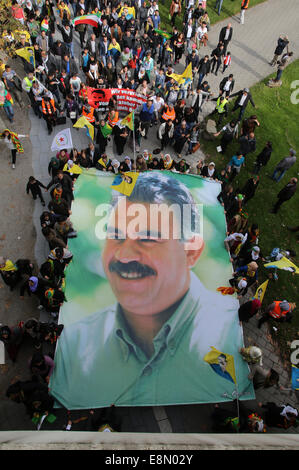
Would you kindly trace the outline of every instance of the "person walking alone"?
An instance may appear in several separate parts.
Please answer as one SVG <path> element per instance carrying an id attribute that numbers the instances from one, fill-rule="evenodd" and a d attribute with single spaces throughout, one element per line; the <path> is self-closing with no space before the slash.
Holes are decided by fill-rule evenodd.
<path id="1" fill-rule="evenodd" d="M 244 24 L 245 15 L 245 11 L 247 10 L 249 6 L 250 0 L 242 0 L 241 6 L 240 19 L 240 24 Z"/>
<path id="2" fill-rule="evenodd" d="M 297 189 L 297 178 L 291 178 L 291 179 L 287 185 L 277 194 L 278 200 L 274 206 L 271 212 L 273 213 L 277 213 L 279 208 L 285 202 L 293 197 Z"/>
<path id="3" fill-rule="evenodd" d="M 13 132 L 8 129 L 6 129 L 0 134 L 0 138 L 2 138 L 7 146 L 10 151 L 11 149 L 11 158 L 12 168 L 15 169 L 16 159 L 16 154 L 19 153 L 23 153 L 24 151 L 19 139 L 22 138 L 27 138 L 30 136 L 28 135 L 23 135 L 19 134 L 19 135 Z"/>
<path id="4" fill-rule="evenodd" d="M 295 164 L 296 160 L 296 152 L 294 149 L 290 149 L 289 154 L 290 155 L 286 157 L 281 160 L 276 166 L 273 173 L 272 178 L 274 181 L 279 182 L 283 177 L 287 170 L 288 170 Z M 279 176 L 276 175 L 280 174 L 279 175 Z"/>

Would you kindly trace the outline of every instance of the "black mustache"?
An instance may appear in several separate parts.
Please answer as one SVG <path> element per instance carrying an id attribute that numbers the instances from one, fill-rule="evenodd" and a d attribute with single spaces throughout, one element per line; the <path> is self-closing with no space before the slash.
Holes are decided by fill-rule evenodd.
<path id="1" fill-rule="evenodd" d="M 143 276 L 156 275 L 156 273 L 153 269 L 146 265 L 141 264 L 135 261 L 130 262 L 128 263 L 124 263 L 117 261 L 112 261 L 109 265 L 109 271 L 118 273 L 118 274 L 122 272 L 128 274 L 132 273 L 136 273 Z"/>

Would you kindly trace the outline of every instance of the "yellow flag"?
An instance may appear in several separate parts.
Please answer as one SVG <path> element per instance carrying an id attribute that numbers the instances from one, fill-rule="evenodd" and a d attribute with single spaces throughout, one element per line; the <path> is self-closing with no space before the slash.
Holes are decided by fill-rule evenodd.
<path id="1" fill-rule="evenodd" d="M 28 31 L 24 30 L 14 30 L 14 35 L 16 39 L 17 37 L 17 39 L 22 36 L 25 36 L 27 42 L 30 42 L 30 35 Z"/>
<path id="2" fill-rule="evenodd" d="M 275 261 L 268 263 L 264 265 L 267 268 L 278 268 L 284 270 L 285 270 L 299 274 L 299 268 L 292 262 L 287 258 L 283 256 L 279 261 Z"/>
<path id="3" fill-rule="evenodd" d="M 15 51 L 17 55 L 18 55 L 23 58 L 28 62 L 35 68 L 35 60 L 34 49 L 31 45 L 30 47 L 26 47 L 18 49 Z"/>
<path id="4" fill-rule="evenodd" d="M 126 172 L 116 176 L 112 184 L 111 188 L 127 196 L 130 196 L 133 190 L 137 180 L 139 173 L 135 172 Z"/>
<path id="5" fill-rule="evenodd" d="M 94 126 L 87 120 L 85 116 L 81 116 L 73 126 L 73 127 L 78 128 L 82 128 L 86 126 L 87 128 L 87 132 L 89 136 L 93 141 L 94 137 Z"/>
<path id="6" fill-rule="evenodd" d="M 234 362 L 233 356 L 219 351 L 215 347 L 211 347 L 212 350 L 204 356 L 204 361 L 210 364 L 212 368 L 217 374 L 233 383 L 237 384 L 236 378 Z"/>
<path id="7" fill-rule="evenodd" d="M 179 85 L 183 84 L 188 80 L 193 80 L 192 69 L 192 64 L 190 63 L 181 75 L 175 73 L 167 75 L 175 80 Z"/>
<path id="8" fill-rule="evenodd" d="M 123 12 L 126 15 L 132 15 L 135 19 L 135 8 L 133 7 L 128 7 L 122 6 L 122 7 L 119 12 L 118 14 L 119 18 L 122 14 Z"/>
<path id="9" fill-rule="evenodd" d="M 131 113 L 127 115 L 124 119 L 121 120 L 120 124 L 124 126 L 126 126 L 132 130 L 134 130 L 134 111 L 131 112 Z"/>
<path id="10" fill-rule="evenodd" d="M 72 165 L 74 166 L 69 167 L 68 163 L 66 163 L 63 168 L 63 172 L 68 172 L 75 175 L 75 174 L 78 175 L 82 173 L 82 169 L 79 165 L 75 164 Z"/>
<path id="11" fill-rule="evenodd" d="M 262 303 L 267 287 L 269 280 L 267 280 L 259 286 L 258 287 L 254 296 L 254 299 L 258 299 Z"/>
<path id="12" fill-rule="evenodd" d="M 191 61 L 184 71 L 181 76 L 181 77 L 192 80 L 193 79 L 192 70 L 192 66 Z"/>

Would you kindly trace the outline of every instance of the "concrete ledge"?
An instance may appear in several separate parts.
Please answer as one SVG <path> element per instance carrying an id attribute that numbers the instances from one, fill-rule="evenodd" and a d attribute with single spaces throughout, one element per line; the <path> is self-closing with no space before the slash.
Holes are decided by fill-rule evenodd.
<path id="1" fill-rule="evenodd" d="M 257 450 L 270 449 L 281 450 L 297 450 L 299 443 L 299 436 L 287 434 L 243 434 L 238 435 L 234 434 L 169 434 L 123 433 L 110 433 L 62 431 L 55 432 L 39 431 L 13 431 L 9 432 L 0 432 L 0 450 L 28 450 L 32 449 L 39 450 L 137 450 L 247 450 Z"/>

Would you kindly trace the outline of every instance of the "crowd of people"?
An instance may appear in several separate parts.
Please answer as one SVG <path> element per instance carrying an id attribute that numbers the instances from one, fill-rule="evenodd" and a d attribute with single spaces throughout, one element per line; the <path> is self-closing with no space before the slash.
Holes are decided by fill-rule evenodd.
<path id="1" fill-rule="evenodd" d="M 40 216 L 41 232 L 49 246 L 49 256 L 37 270 L 29 259 L 12 260 L 0 257 L 0 271 L 3 281 L 12 291 L 19 287 L 21 299 L 28 294 L 38 297 L 38 307 L 49 314 L 49 323 L 32 318 L 15 326 L 1 325 L 0 337 L 11 360 L 16 361 L 20 346 L 25 339 L 31 341 L 34 351 L 29 364 L 30 380 L 17 382 L 8 388 L 6 397 L 24 404 L 32 419 L 42 415 L 52 416 L 54 402 L 47 387 L 54 365 L 55 344 L 64 326 L 57 323 L 60 308 L 64 301 L 65 271 L 73 256 L 68 247 L 68 239 L 78 235 L 70 220 L 74 184 L 83 169 L 95 168 L 100 171 L 122 174 L 128 171 L 172 170 L 182 173 L 193 173 L 222 183 L 218 199 L 224 208 L 227 224 L 227 235 L 224 241 L 234 268 L 233 276 L 229 281 L 231 293 L 236 293 L 241 303 L 239 314 L 240 322 L 246 322 L 261 311 L 260 300 L 246 300 L 248 292 L 254 292 L 259 283 L 258 268 L 266 259 L 259 246 L 259 228 L 256 223 L 250 223 L 245 204 L 258 192 L 261 169 L 268 164 L 273 150 L 271 141 L 265 142 L 263 149 L 256 157 L 252 175 L 242 188 L 233 187 L 233 181 L 245 165 L 247 155 L 256 151 L 256 130 L 263 125 L 255 114 L 243 119 L 248 104 L 256 107 L 248 87 L 234 92 L 235 78 L 232 73 L 224 75 L 232 60 L 229 45 L 234 31 L 230 23 L 220 31 L 218 43 L 210 55 L 204 52 L 209 40 L 210 21 L 204 6 L 206 2 L 186 0 L 184 10 L 180 0 L 172 0 L 169 13 L 173 33 L 165 34 L 157 1 L 82 0 L 76 1 L 51 0 L 19 2 L 14 0 L 11 14 L 27 29 L 17 39 L 9 29 L 3 34 L 4 40 L 19 49 L 34 46 L 34 65 L 21 56 L 25 77 L 20 78 L 11 64 L 2 64 L 0 87 L 6 117 L 13 124 L 15 115 L 11 97 L 22 109 L 28 102 L 36 116 L 45 120 L 49 135 L 64 118 L 74 123 L 83 115 L 95 129 L 95 139 L 84 149 L 63 149 L 50 159 L 48 169 L 50 182 L 44 183 L 31 176 L 25 185 L 26 192 L 46 206 L 42 191 L 50 192 L 50 203 Z M 144 103 L 135 110 L 134 131 L 121 124 L 116 98 L 112 97 L 104 114 L 91 106 L 87 94 L 87 87 L 102 89 L 116 88 L 132 90 L 144 97 Z M 214 102 L 215 107 L 209 117 L 217 121 L 213 137 L 219 140 L 220 152 L 225 156 L 233 142 L 240 146 L 224 168 L 218 168 L 215 163 L 200 159 L 195 166 L 188 161 L 188 156 L 198 151 L 204 130 L 203 111 L 206 102 Z M 255 388 L 280 385 L 276 370 L 262 368 L 262 351 L 256 347 L 240 349 L 243 358 L 251 367 L 249 378 L 254 381 Z M 296 305 L 288 300 L 275 300 L 260 314 L 259 327 L 271 318 L 277 321 L 290 321 Z M 16 164 L 16 154 L 24 151 L 21 140 L 29 137 L 4 128 L 0 136 L 11 153 L 12 169 Z M 276 405 L 267 404 L 267 413 L 271 418 L 276 413 L 285 428 L 294 424 L 298 411 L 286 405 L 278 414 Z M 280 56 L 277 81 L 293 53 L 282 54 L 289 42 L 286 36 L 280 37 L 271 65 L 275 66 Z M 272 178 L 279 182 L 296 161 L 296 151 L 290 148 L 290 153 L 275 167 Z M 277 212 L 282 204 L 295 194 L 298 180 L 293 176 L 279 194 L 273 212 Z M 193 80 L 180 84 L 172 76 L 175 72 L 174 65 L 192 66 Z M 139 150 L 145 146 L 150 127 L 155 127 L 159 146 L 152 150 Z M 98 26 L 92 27 L 80 22 L 74 26 L 73 18 L 94 14 L 98 19 Z M 223 74 L 215 98 L 207 79 L 209 74 Z M 262 431 L 260 419 L 251 419 L 244 429 L 251 432 Z M 106 147 L 111 138 L 118 158 L 110 157 Z M 136 160 L 125 155 L 127 147 L 136 148 Z M 51 344 L 53 350 L 48 354 L 43 353 L 44 343 Z M 77 58 L 73 47 L 75 41 L 80 43 L 80 54 Z M 179 15 L 183 20 L 183 30 L 179 30 L 176 25 Z M 219 425 L 220 410 L 216 407 L 214 417 Z M 229 112 L 228 101 L 235 97 L 234 105 Z M 231 430 L 232 423 L 225 415 L 225 422 Z M 249 2 L 243 2 L 243 11 Z M 216 2 L 219 9 L 223 2 Z"/>

